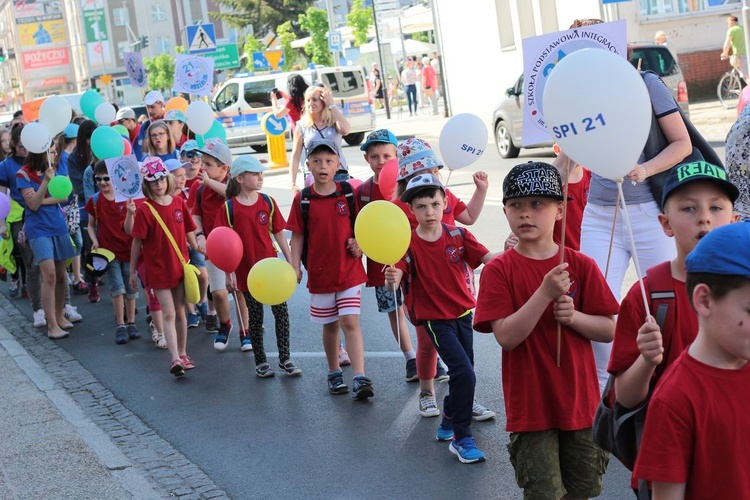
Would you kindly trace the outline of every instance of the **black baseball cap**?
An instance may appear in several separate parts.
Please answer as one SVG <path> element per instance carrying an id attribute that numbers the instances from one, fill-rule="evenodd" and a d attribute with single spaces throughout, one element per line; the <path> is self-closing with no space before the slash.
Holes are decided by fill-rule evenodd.
<path id="1" fill-rule="evenodd" d="M 525 197 L 542 197 L 551 198 L 560 201 L 564 201 L 561 176 L 557 169 L 548 163 L 540 162 L 529 162 L 514 166 L 506 176 L 503 182 L 503 205 L 507 200 Z"/>
<path id="2" fill-rule="evenodd" d="M 694 162 L 679 164 L 672 168 L 668 173 L 665 181 L 662 200 L 662 207 L 664 206 L 669 196 L 676 190 L 689 183 L 696 181 L 706 181 L 713 182 L 725 192 L 733 204 L 739 196 L 739 191 L 737 187 L 728 180 L 726 171 L 720 166 L 715 165 L 702 160 Z"/>

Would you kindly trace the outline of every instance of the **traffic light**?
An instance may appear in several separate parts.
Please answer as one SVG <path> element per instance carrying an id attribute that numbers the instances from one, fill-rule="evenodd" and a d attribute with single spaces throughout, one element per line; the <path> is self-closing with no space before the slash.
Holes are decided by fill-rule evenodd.
<path id="1" fill-rule="evenodd" d="M 148 47 L 149 43 L 148 36 L 141 36 L 140 39 L 141 44 L 141 48 L 145 48 Z"/>
<path id="2" fill-rule="evenodd" d="M 5 52 L 3 47 L 0 47 L 0 62 L 4 62 L 5 58 Z"/>

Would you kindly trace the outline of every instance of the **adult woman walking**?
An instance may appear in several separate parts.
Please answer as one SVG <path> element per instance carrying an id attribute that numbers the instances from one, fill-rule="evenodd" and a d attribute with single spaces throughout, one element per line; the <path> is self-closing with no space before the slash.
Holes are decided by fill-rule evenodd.
<path id="1" fill-rule="evenodd" d="M 401 74 L 401 81 L 404 86 L 404 89 L 406 94 L 410 116 L 417 113 L 417 89 L 416 85 L 417 81 L 417 72 L 414 67 L 414 62 L 411 58 L 407 58 L 405 67 Z"/>
<path id="2" fill-rule="evenodd" d="M 373 85 L 374 83 L 373 91 L 373 95 L 379 104 L 382 109 L 384 106 L 384 92 L 383 81 L 380 72 L 377 68 L 374 68 L 372 72 L 373 72 Z"/>
<path id="3" fill-rule="evenodd" d="M 282 91 L 278 91 L 282 98 L 286 100 L 285 106 L 281 107 L 278 101 L 279 97 L 276 92 L 271 92 L 271 99 L 274 116 L 278 119 L 283 118 L 288 115 L 292 123 L 291 133 L 293 137 L 297 123 L 300 119 L 304 111 L 305 101 L 305 93 L 309 86 L 302 76 L 298 74 L 291 74 L 287 80 L 287 84 L 288 94 Z"/>
<path id="4" fill-rule="evenodd" d="M 741 220 L 750 220 L 750 106 L 746 106 L 742 111 L 728 133 L 726 140 L 726 155 L 725 162 L 728 180 L 737 186 L 740 192 L 740 196 L 735 203 L 735 210 L 739 215 Z"/>
<path id="5" fill-rule="evenodd" d="M 331 140 L 340 148 L 343 136 L 348 134 L 351 128 L 340 107 L 336 105 L 331 90 L 321 84 L 316 84 L 305 91 L 305 109 L 304 113 L 298 122 L 294 134 L 294 142 L 292 154 L 291 171 L 292 189 L 295 194 L 299 190 L 296 181 L 300 164 L 304 165 L 306 158 L 305 149 L 312 139 L 319 138 Z M 346 160 L 340 155 L 341 164 L 334 178 L 336 180 L 345 180 L 349 178 Z"/>

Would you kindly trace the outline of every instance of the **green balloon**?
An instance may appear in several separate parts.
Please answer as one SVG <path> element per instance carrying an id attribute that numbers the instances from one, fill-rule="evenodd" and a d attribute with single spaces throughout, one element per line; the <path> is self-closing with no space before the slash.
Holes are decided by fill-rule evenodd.
<path id="1" fill-rule="evenodd" d="M 72 184 L 70 180 L 67 176 L 58 175 L 51 180 L 48 185 L 48 191 L 51 197 L 58 199 L 67 199 L 72 192 L 73 188 Z"/>
<path id="2" fill-rule="evenodd" d="M 124 143 L 119 133 L 111 127 L 99 126 L 93 133 L 91 137 L 91 147 L 94 154 L 100 160 L 122 156 L 124 153 Z"/>
<path id="3" fill-rule="evenodd" d="M 226 131 L 220 122 L 216 120 L 214 120 L 208 132 L 204 135 L 204 139 L 214 138 L 218 138 L 225 142 L 226 142 Z"/>
<path id="4" fill-rule="evenodd" d="M 88 90 L 82 94 L 80 100 L 80 106 L 85 116 L 92 120 L 96 121 L 95 111 L 98 105 L 102 104 L 104 101 L 100 94 L 93 90 Z"/>
<path id="5" fill-rule="evenodd" d="M 126 138 L 129 138 L 129 133 L 127 129 L 127 128 L 122 125 L 116 125 L 112 127 L 115 131 L 116 131 L 122 136 Z"/>
<path id="6" fill-rule="evenodd" d="M 197 144 L 199 148 L 203 148 L 205 144 L 205 141 L 204 136 L 200 135 L 196 135 L 196 137 L 195 139 Z"/>

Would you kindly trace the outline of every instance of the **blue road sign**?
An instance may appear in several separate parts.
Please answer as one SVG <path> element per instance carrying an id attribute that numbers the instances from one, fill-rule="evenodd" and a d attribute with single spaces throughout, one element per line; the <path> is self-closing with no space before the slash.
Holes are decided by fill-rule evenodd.
<path id="1" fill-rule="evenodd" d="M 214 26 L 213 24 L 209 23 L 207 24 L 195 25 L 187 26 L 188 54 L 199 54 L 217 51 L 217 47 Z"/>
<path id="2" fill-rule="evenodd" d="M 329 50 L 334 51 L 342 51 L 342 38 L 340 33 L 336 32 L 330 32 L 328 35 Z"/>
<path id="3" fill-rule="evenodd" d="M 265 57 L 263 52 L 253 52 L 252 58 L 253 62 L 253 70 L 261 70 L 270 69 L 270 65 Z"/>
<path id="4" fill-rule="evenodd" d="M 278 136 L 283 135 L 286 129 L 287 123 L 286 118 L 276 118 L 273 114 L 269 114 L 265 120 L 264 125 L 265 130 L 269 135 Z"/>
<path id="5" fill-rule="evenodd" d="M 279 68 L 284 66 L 285 60 L 283 50 L 271 50 L 273 51 L 253 52 L 252 58 L 253 64 L 253 70 L 257 71 L 264 70 L 276 70 Z"/>

